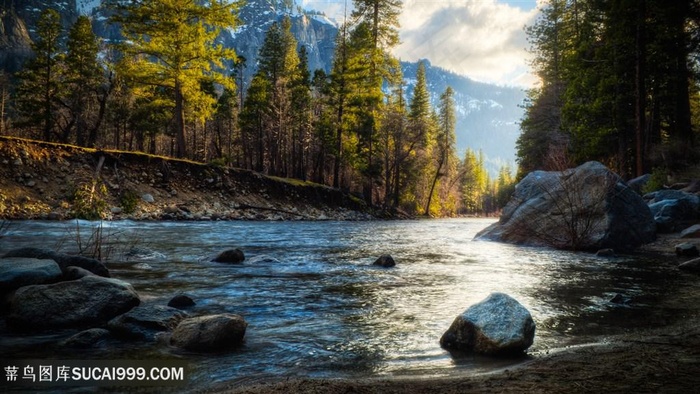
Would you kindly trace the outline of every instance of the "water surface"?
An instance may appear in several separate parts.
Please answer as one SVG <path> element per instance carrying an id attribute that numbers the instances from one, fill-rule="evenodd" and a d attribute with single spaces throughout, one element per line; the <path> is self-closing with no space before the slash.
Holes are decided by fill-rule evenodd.
<path id="1" fill-rule="evenodd" d="M 9 357 L 86 358 L 144 358 L 175 357 L 192 361 L 188 387 L 201 388 L 215 383 L 263 380 L 273 377 L 363 377 L 409 375 L 441 375 L 489 370 L 522 361 L 453 355 L 439 347 L 439 338 L 457 315 L 495 290 L 511 295 L 530 310 L 537 325 L 536 340 L 529 353 L 535 356 L 553 348 L 596 340 L 631 329 L 666 324 L 673 311 L 656 310 L 653 305 L 679 281 L 677 271 L 652 260 L 628 257 L 600 258 L 591 255 L 471 240 L 476 232 L 494 221 L 485 219 L 360 222 L 105 222 L 103 230 L 112 276 L 131 283 L 145 301 L 165 304 L 176 293 L 187 293 L 197 304 L 190 314 L 233 313 L 243 315 L 249 324 L 243 348 L 217 355 L 185 353 L 162 344 L 117 343 L 107 349 L 69 354 L 45 344 L 72 334 L 66 331 L 28 338 L 5 332 L 0 351 Z M 82 234 L 78 243 L 76 222 L 14 222 L 1 242 L 0 250 L 26 246 L 51 247 L 73 252 L 78 244 L 86 246 L 95 223 L 78 222 Z M 208 262 L 219 251 L 236 246 L 244 251 L 248 260 L 240 266 Z M 392 254 L 398 265 L 390 270 L 370 265 L 381 254 Z M 134 248 L 145 253 L 133 258 L 124 254 Z M 616 294 L 622 294 L 625 304 L 609 302 Z"/>

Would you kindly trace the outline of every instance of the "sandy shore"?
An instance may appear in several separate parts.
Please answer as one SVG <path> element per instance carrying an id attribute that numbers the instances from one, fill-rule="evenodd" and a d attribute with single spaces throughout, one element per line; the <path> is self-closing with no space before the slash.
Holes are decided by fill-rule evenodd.
<path id="1" fill-rule="evenodd" d="M 428 377 L 373 378 L 348 380 L 340 379 L 294 379 L 272 382 L 245 384 L 240 382 L 224 386 L 212 387 L 212 392 L 243 393 L 416 393 L 536 393 L 687 393 L 700 391 L 700 276 L 688 273 L 687 278 L 675 293 L 662 300 L 655 307 L 670 310 L 676 318 L 665 326 L 653 329 L 642 329 L 607 338 L 602 342 L 562 349 L 539 355 L 507 369 L 476 375 L 467 373 L 448 377 Z M 669 259 L 669 264 L 676 264 L 682 261 L 674 256 L 672 246 L 679 242 L 678 235 L 662 236 L 656 243 L 644 247 L 642 252 L 660 254 Z"/>

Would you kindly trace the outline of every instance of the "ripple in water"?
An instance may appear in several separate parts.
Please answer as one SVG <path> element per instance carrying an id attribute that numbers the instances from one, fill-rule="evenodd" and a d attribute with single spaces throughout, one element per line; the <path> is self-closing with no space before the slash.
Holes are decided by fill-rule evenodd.
<path id="1" fill-rule="evenodd" d="M 163 345 L 134 345 L 127 342 L 93 354 L 54 354 L 45 336 L 33 338 L 6 337 L 0 345 L 0 351 L 9 357 L 84 358 L 88 357 L 119 358 L 178 357 L 192 361 L 189 384 L 195 389 L 219 382 L 294 376 L 329 377 L 377 376 L 411 374 L 436 375 L 492 369 L 520 361 L 451 355 L 439 347 L 439 338 L 457 315 L 495 290 L 510 294 L 530 310 L 538 326 L 532 354 L 621 332 L 628 327 L 648 326 L 667 317 L 654 318 L 653 301 L 671 288 L 677 274 L 655 262 L 628 258 L 603 259 L 585 254 L 473 241 L 473 235 L 493 221 L 481 219 L 445 220 L 378 222 L 108 222 L 105 229 L 112 252 L 108 264 L 113 276 L 128 281 L 149 302 L 165 303 L 177 293 L 188 293 L 197 303 L 191 314 L 241 313 L 249 323 L 244 347 L 235 351 L 216 355 L 187 354 Z M 75 222 L 14 222 L 0 247 L 3 251 L 15 247 L 56 245 L 66 251 L 75 247 Z M 229 247 L 239 247 L 247 254 L 246 264 L 230 265 L 207 262 L 207 258 Z M 390 270 L 370 265 L 381 254 L 392 254 L 398 265 Z M 629 302 L 619 305 L 608 301 L 616 294 L 622 294 Z M 93 223 L 80 221 L 80 230 L 89 233 Z M 51 340 L 73 333 L 50 333 Z"/>

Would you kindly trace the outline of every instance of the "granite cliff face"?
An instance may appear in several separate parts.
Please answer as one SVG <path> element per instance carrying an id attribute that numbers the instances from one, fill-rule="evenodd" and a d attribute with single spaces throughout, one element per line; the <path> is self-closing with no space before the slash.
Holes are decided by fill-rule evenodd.
<path id="1" fill-rule="evenodd" d="M 22 19 L 13 10 L 3 11 L 0 20 L 0 69 L 10 72 L 14 72 L 20 69 L 23 63 L 32 53 L 29 33 Z"/>

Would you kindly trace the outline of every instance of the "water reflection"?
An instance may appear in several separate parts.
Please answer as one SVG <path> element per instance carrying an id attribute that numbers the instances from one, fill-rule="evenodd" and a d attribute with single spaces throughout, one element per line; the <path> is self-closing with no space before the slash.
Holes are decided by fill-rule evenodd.
<path id="1" fill-rule="evenodd" d="M 119 222 L 105 223 L 109 230 L 121 235 L 111 240 L 114 250 L 139 248 L 138 258 L 116 253 L 108 264 L 113 276 L 130 282 L 146 301 L 165 304 L 175 294 L 186 293 L 197 302 L 191 314 L 239 313 L 249 322 L 245 345 L 235 352 L 212 356 L 179 352 L 166 346 L 122 344 L 94 356 L 114 358 L 160 356 L 183 357 L 193 362 L 192 387 L 213 382 L 271 376 L 311 376 L 342 377 L 396 374 L 442 374 L 456 370 L 490 369 L 521 361 L 451 355 L 439 347 L 438 340 L 457 314 L 494 291 L 510 294 L 530 310 L 538 327 L 532 354 L 568 344 L 588 341 L 593 337 L 613 334 L 628 328 L 658 324 L 670 318 L 668 311 L 655 311 L 654 302 L 678 282 L 677 274 L 654 261 L 629 258 L 601 259 L 583 254 L 471 241 L 475 233 L 489 224 L 487 219 L 384 222 L 215 222 L 159 223 Z M 52 245 L 66 233 L 66 224 L 51 222 L 23 222 L 11 227 L 0 248 Z M 14 339 L 0 343 L 0 352 L 13 356 L 33 352 L 50 358 L 50 348 L 37 347 L 44 338 Z M 230 265 L 207 262 L 207 257 L 229 247 L 239 247 L 248 255 L 244 265 Z M 397 262 L 396 268 L 386 269 L 370 266 L 377 256 L 389 253 Z M 617 305 L 609 300 L 619 293 L 627 301 Z M 83 221 L 81 228 L 89 231 L 91 224 Z M 70 249 L 70 242 L 63 241 L 63 249 Z M 51 333 L 60 337 L 71 333 Z"/>

